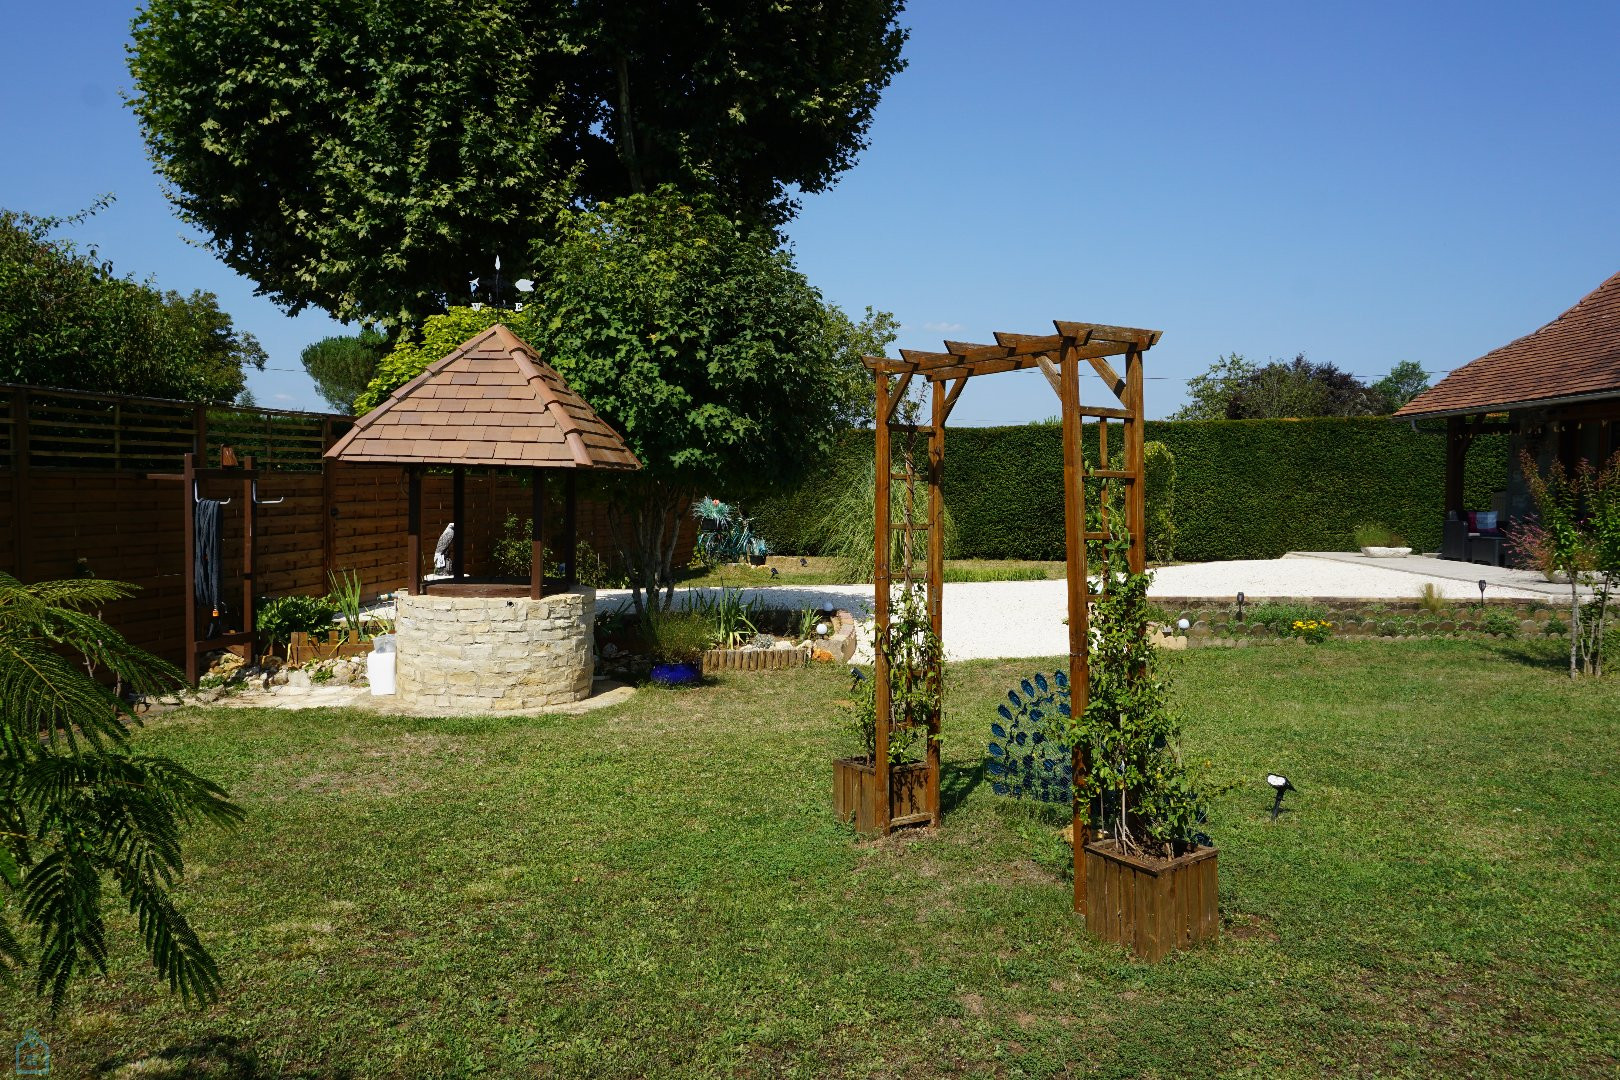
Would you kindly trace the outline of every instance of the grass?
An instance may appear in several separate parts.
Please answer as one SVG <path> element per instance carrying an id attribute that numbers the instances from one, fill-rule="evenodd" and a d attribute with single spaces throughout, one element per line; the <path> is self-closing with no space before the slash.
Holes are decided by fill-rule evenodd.
<path id="1" fill-rule="evenodd" d="M 799 557 L 795 556 L 772 556 L 767 567 L 731 566 L 691 571 L 678 583 L 682 586 L 715 587 L 725 585 L 736 587 L 790 586 L 809 586 L 852 583 L 838 568 L 834 559 L 818 556 Z M 1063 561 L 953 559 L 946 562 L 946 582 L 975 582 L 1017 580 L 1062 580 L 1066 574 Z M 778 578 L 770 578 L 770 568 L 778 570 Z"/>
<path id="2" fill-rule="evenodd" d="M 1615 1075 L 1620 1049 L 1620 865 L 1612 841 L 1620 817 L 1614 684 L 1570 683 L 1553 648 L 1518 643 L 1438 641 L 1199 651 L 1172 656 L 1190 754 L 1245 783 L 1213 807 L 1221 858 L 1222 940 L 1151 967 L 1089 939 L 1072 915 L 1055 812 L 993 797 L 978 771 L 989 713 L 1014 679 L 1060 662 L 970 662 L 950 670 L 943 829 L 861 844 L 830 818 L 830 758 L 847 750 L 831 705 L 847 687 L 837 669 L 730 676 L 693 692 L 642 691 L 624 705 L 575 718 L 420 720 L 358 712 L 180 711 L 158 719 L 140 741 L 224 782 L 250 813 L 239 833 L 197 835 L 182 902 L 218 955 L 228 989 L 217 1006 L 190 1012 L 162 991 L 121 936 L 107 978 L 87 980 L 54 1018 L 25 990 L 0 988 L 7 1030 L 39 1029 L 62 1076 L 794 1076 Z M 1267 770 L 1284 771 L 1300 789 L 1280 823 L 1268 823 Z"/>

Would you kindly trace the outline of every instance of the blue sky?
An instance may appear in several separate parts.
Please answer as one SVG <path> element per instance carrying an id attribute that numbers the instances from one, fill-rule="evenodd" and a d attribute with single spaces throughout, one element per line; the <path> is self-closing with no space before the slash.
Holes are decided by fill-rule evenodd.
<path id="1" fill-rule="evenodd" d="M 1620 5 L 1591 3 L 1114 4 L 916 0 L 907 15 L 909 67 L 886 94 L 861 162 L 830 192 L 808 198 L 791 232 L 802 268 L 830 299 L 856 312 L 869 304 L 895 312 L 905 326 L 899 345 L 934 349 L 941 337 L 987 341 L 994 330 L 1042 332 L 1057 318 L 1157 327 L 1165 338 L 1148 356 L 1150 414 L 1161 415 L 1180 404 L 1184 381 L 1229 351 L 1257 360 L 1306 354 L 1372 377 L 1409 358 L 1443 372 L 1544 323 L 1620 268 L 1620 62 Z M 269 349 L 273 369 L 249 380 L 262 405 L 319 407 L 319 400 L 298 367 L 298 350 L 335 326 L 318 314 L 289 319 L 184 237 L 147 164 L 134 120 L 118 96 L 129 84 L 122 51 L 133 6 L 110 0 L 27 5 L 7 0 L 6 33 L 0 40 L 0 205 L 40 213 L 70 213 L 110 190 L 118 204 L 72 234 L 126 270 L 176 289 L 206 288 Z M 953 422 L 1020 422 L 1054 414 L 1055 398 L 1035 374 L 980 380 L 964 395 Z"/>

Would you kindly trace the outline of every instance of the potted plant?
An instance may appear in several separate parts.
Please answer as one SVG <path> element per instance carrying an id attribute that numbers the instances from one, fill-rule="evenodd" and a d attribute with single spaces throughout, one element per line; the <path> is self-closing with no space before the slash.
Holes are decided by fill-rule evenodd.
<path id="1" fill-rule="evenodd" d="M 1094 837 L 1083 851 L 1088 929 L 1100 938 L 1120 943 L 1151 960 L 1218 934 L 1217 852 L 1207 834 L 1205 796 L 1179 752 L 1180 723 L 1171 707 L 1160 655 L 1149 640 L 1147 589 L 1152 575 L 1128 572 L 1123 550 L 1104 568 L 1104 589 L 1095 606 L 1090 655 L 1090 693 L 1086 709 L 1077 718 L 1064 706 L 1070 744 L 1088 747 L 1088 766 L 1075 791 L 1076 806 Z"/>
<path id="2" fill-rule="evenodd" d="M 936 809 L 928 781 L 927 752 L 930 720 L 942 699 L 942 688 L 936 675 L 944 649 L 928 618 L 925 592 L 915 583 L 901 588 L 886 640 L 877 643 L 888 659 L 891 704 L 888 733 L 890 792 L 889 819 L 891 826 L 932 821 Z M 878 832 L 882 798 L 877 767 L 877 712 L 874 680 L 853 667 L 852 701 L 847 707 L 850 726 L 861 752 L 856 756 L 834 761 L 834 809 L 839 821 L 853 821 L 858 834 Z"/>
<path id="3" fill-rule="evenodd" d="M 642 632 L 652 660 L 651 679 L 655 684 L 671 687 L 693 686 L 701 682 L 702 656 L 714 643 L 714 633 L 709 621 L 699 615 L 684 611 L 663 611 L 649 610 Z"/>
<path id="4" fill-rule="evenodd" d="M 1412 548 L 1405 545 L 1404 538 L 1391 529 L 1381 524 L 1371 523 L 1357 526 L 1352 533 L 1354 542 L 1364 556 L 1375 558 L 1401 558 L 1412 554 Z"/>

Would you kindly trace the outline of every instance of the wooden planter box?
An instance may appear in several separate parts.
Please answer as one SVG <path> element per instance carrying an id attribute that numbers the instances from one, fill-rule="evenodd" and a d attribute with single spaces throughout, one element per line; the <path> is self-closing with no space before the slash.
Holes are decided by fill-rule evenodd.
<path id="1" fill-rule="evenodd" d="M 879 786 L 875 765 L 855 758 L 835 760 L 833 789 L 835 814 L 840 821 L 854 821 L 856 832 L 865 835 L 878 833 Z M 935 809 L 928 785 L 928 767 L 926 761 L 894 766 L 891 770 L 890 826 L 895 827 L 933 822 Z"/>
<path id="2" fill-rule="evenodd" d="M 372 649 L 372 643 L 368 641 L 361 642 L 344 640 L 336 629 L 328 632 L 327 639 L 323 642 L 317 637 L 301 632 L 292 632 L 287 650 L 287 660 L 290 665 L 298 665 L 312 661 L 368 654 Z"/>
<path id="3" fill-rule="evenodd" d="M 1183 948 L 1218 937 L 1217 848 L 1203 847 L 1159 866 L 1116 851 L 1112 840 L 1088 844 L 1085 849 L 1087 929 L 1098 938 L 1124 945 L 1145 960 L 1158 961 L 1175 948 Z"/>

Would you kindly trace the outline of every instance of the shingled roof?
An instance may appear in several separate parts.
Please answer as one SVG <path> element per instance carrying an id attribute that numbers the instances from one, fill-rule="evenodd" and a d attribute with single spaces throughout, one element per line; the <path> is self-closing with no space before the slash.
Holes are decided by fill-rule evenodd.
<path id="1" fill-rule="evenodd" d="M 1394 414 L 1399 417 L 1443 415 L 1526 407 L 1559 399 L 1620 397 L 1620 274 L 1616 274 L 1552 322 L 1455 370 L 1435 386 L 1423 392 Z"/>
<path id="2" fill-rule="evenodd" d="M 620 436 L 528 345 L 499 323 L 429 367 L 356 422 L 356 426 L 326 452 L 326 457 L 353 463 L 425 464 L 633 470 L 642 466 Z"/>

